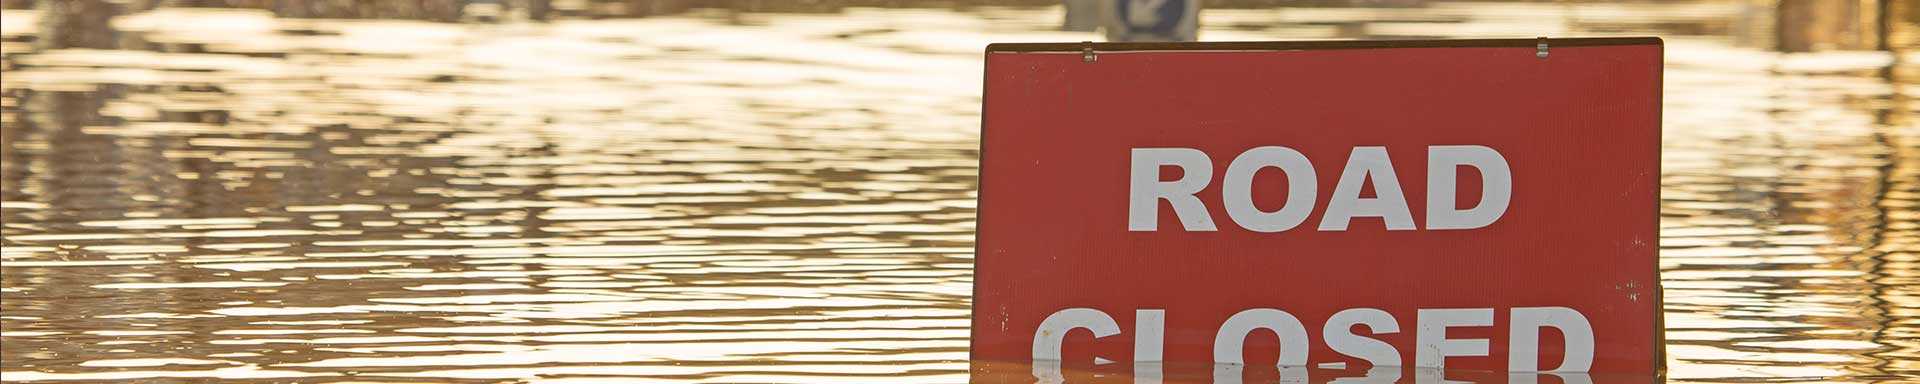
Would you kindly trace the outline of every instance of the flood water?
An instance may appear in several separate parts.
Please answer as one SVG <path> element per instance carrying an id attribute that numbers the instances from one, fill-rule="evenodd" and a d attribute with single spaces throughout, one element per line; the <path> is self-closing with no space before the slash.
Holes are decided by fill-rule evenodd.
<path id="1" fill-rule="evenodd" d="M 452 24 L 414 21 L 279 19 L 263 11 L 165 8 L 118 17 L 117 49 L 37 49 L 39 11 L 5 9 L 0 25 L 4 71 L 0 267 L 0 374 L 6 381 L 204 381 L 217 378 L 272 382 L 633 382 L 644 378 L 728 382 L 966 382 L 982 48 L 989 42 L 1099 40 L 1094 33 L 1059 32 L 1060 7 L 981 8 L 853 8 L 826 14 L 742 13 L 706 10 L 655 18 Z M 1773 52 L 1746 1 L 1653 5 L 1440 3 L 1423 8 L 1207 9 L 1204 40 L 1661 35 L 1667 43 L 1661 241 L 1670 382 L 1911 382 L 1920 372 L 1920 83 L 1920 54 L 1877 51 Z"/>

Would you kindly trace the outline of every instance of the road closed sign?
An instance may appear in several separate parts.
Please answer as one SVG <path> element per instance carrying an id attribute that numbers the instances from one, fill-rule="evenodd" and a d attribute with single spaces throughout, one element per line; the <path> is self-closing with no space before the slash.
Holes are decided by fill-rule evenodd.
<path id="1" fill-rule="evenodd" d="M 1058 363 L 1200 362 L 1297 367 L 1413 367 L 1505 372 L 1655 373 L 1663 369 L 1657 248 L 1662 45 L 1656 38 L 1557 39 L 1332 42 L 995 44 L 987 48 L 978 234 L 971 351 L 975 361 Z"/>

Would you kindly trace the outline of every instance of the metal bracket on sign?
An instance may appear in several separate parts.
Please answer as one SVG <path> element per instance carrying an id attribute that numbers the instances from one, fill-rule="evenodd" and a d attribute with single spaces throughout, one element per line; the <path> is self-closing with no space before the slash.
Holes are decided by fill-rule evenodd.
<path id="1" fill-rule="evenodd" d="M 1097 58 L 1095 54 L 1090 41 L 1083 41 L 1082 58 L 1082 62 L 1093 62 L 1097 60 Z"/>
<path id="2" fill-rule="evenodd" d="M 1544 59 L 1549 57 L 1549 46 L 1547 37 L 1538 37 L 1536 48 L 1536 57 L 1539 58 Z"/>

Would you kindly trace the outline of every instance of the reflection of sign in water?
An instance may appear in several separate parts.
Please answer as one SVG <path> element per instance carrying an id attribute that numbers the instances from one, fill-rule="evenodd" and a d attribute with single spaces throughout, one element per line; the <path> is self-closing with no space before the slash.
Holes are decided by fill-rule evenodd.
<path id="1" fill-rule="evenodd" d="M 1244 43 L 1087 44 L 998 44 L 988 47 L 972 352 L 975 361 L 1036 361 L 1035 368 L 1099 361 L 1184 361 L 1294 366 L 1412 366 L 1470 370 L 1653 373 L 1662 367 L 1656 256 L 1661 44 L 1657 39 L 1604 39 Z"/>
<path id="2" fill-rule="evenodd" d="M 1103 22 L 1109 41 L 1194 41 L 1197 37 L 1197 16 L 1199 9 L 1198 0 L 1111 0 L 1105 7 L 1108 12 Z"/>

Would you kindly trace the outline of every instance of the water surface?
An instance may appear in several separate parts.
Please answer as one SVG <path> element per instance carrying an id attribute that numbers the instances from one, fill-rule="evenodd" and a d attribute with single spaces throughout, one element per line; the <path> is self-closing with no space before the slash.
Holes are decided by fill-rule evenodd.
<path id="1" fill-rule="evenodd" d="M 166 8 L 120 17 L 117 49 L 36 49 L 36 11 L 6 10 L 1 24 L 1 163 L 0 372 L 6 381 L 243 379 L 267 382 L 631 382 L 642 379 L 730 382 L 948 382 L 968 380 L 967 344 L 982 47 L 988 42 L 1093 40 L 1092 33 L 1057 32 L 1059 8 L 849 9 L 836 14 L 693 13 L 644 19 L 449 24 L 411 21 L 280 19 L 258 11 Z M 1774 54 L 1747 29 L 1755 11 L 1735 1 L 1632 6 L 1444 3 L 1421 9 L 1206 10 L 1206 40 L 1661 35 L 1668 42 L 1661 244 L 1671 382 L 1901 382 L 1920 374 L 1920 119 L 1920 54 L 1865 51 Z"/>

